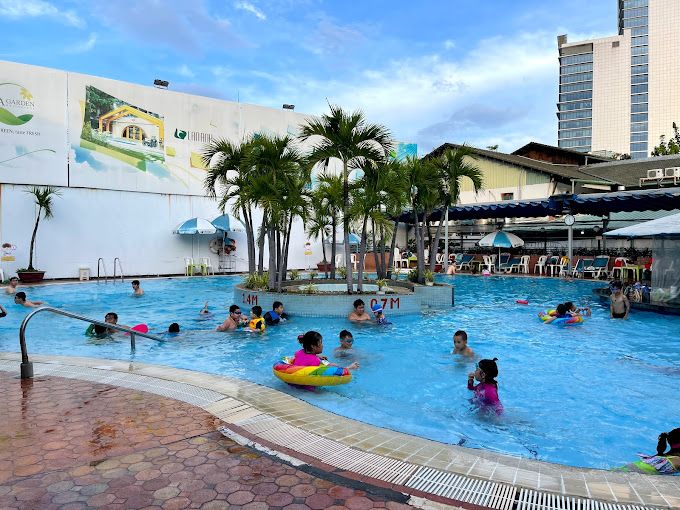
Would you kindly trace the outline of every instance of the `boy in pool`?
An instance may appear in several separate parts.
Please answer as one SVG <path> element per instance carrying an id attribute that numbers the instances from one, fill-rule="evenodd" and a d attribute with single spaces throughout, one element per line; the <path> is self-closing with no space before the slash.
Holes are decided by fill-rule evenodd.
<path id="1" fill-rule="evenodd" d="M 287 320 L 287 316 L 284 312 L 284 306 L 282 302 L 278 301 L 274 301 L 272 306 L 272 310 L 267 312 L 264 316 L 265 324 L 268 326 L 278 325 L 281 322 Z"/>
<path id="2" fill-rule="evenodd" d="M 339 346 L 335 348 L 334 353 L 337 356 L 347 356 L 353 352 L 353 343 L 354 341 L 352 333 L 347 330 L 342 330 L 339 335 L 340 342 Z"/>
<path id="3" fill-rule="evenodd" d="M 19 281 L 18 277 L 14 276 L 9 279 L 7 287 L 5 287 L 5 293 L 9 295 L 14 294 L 16 293 Z"/>
<path id="4" fill-rule="evenodd" d="M 208 301 L 206 301 L 203 308 L 199 311 L 199 315 L 203 316 L 212 315 L 212 311 L 211 313 L 208 306 Z"/>
<path id="5" fill-rule="evenodd" d="M 560 303 L 562 304 L 557 305 L 555 313 L 548 318 L 544 320 L 544 324 L 548 324 L 552 322 L 557 319 L 564 318 L 568 318 L 572 316 L 567 313 L 568 309 L 564 303 Z M 538 317 L 543 317 L 545 313 L 540 312 Z"/>
<path id="6" fill-rule="evenodd" d="M 567 309 L 567 314 L 572 316 L 576 316 L 581 315 L 591 316 L 591 309 L 588 307 L 577 308 L 572 302 L 563 303 Z"/>
<path id="7" fill-rule="evenodd" d="M 467 344 L 468 339 L 467 334 L 464 330 L 459 330 L 455 332 L 453 338 L 454 348 L 451 354 L 457 354 L 466 357 L 474 357 L 474 352 Z"/>
<path id="8" fill-rule="evenodd" d="M 371 308 L 374 314 L 376 321 L 378 325 L 385 325 L 392 324 L 387 319 L 383 312 L 383 308 L 379 303 L 375 303 Z"/>
<path id="9" fill-rule="evenodd" d="M 631 305 L 628 299 L 625 295 L 622 290 L 623 287 L 622 282 L 617 280 L 610 283 L 610 288 L 612 293 L 610 299 L 610 318 L 615 319 L 627 319 L 629 315 Z"/>
<path id="10" fill-rule="evenodd" d="M 130 283 L 133 289 L 133 294 L 136 296 L 141 296 L 145 295 L 143 290 L 140 286 L 140 284 L 139 280 L 134 280 Z"/>
<path id="11" fill-rule="evenodd" d="M 15 304 L 19 304 L 25 307 L 29 307 L 33 308 L 38 307 L 45 303 L 41 301 L 31 301 L 27 299 L 25 292 L 20 291 L 16 293 L 14 299 Z"/>
<path id="12" fill-rule="evenodd" d="M 243 316 L 239 306 L 234 304 L 229 307 L 229 314 L 226 320 L 220 325 L 215 330 L 222 332 L 235 330 L 240 327 L 246 325 L 248 321 Z"/>
<path id="13" fill-rule="evenodd" d="M 248 328 L 252 331 L 257 332 L 264 332 L 265 328 L 265 322 L 262 316 L 262 308 L 256 305 L 251 308 L 251 319 L 248 324 Z"/>

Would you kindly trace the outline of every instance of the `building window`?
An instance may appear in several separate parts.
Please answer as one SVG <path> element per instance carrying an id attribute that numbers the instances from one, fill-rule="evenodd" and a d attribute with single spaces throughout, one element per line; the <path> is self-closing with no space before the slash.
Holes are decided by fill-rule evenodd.
<path id="1" fill-rule="evenodd" d="M 634 84 L 638 84 L 647 83 L 648 81 L 648 75 L 646 74 L 641 74 L 637 75 L 633 75 L 631 78 L 631 83 Z"/>
<path id="2" fill-rule="evenodd" d="M 631 136 L 631 142 L 647 142 L 648 134 L 647 132 L 642 132 L 640 133 L 632 133 Z"/>
<path id="3" fill-rule="evenodd" d="M 631 159 L 643 159 L 648 157 L 647 152 L 645 151 L 643 152 L 631 152 Z"/>
<path id="4" fill-rule="evenodd" d="M 631 115 L 631 123 L 647 122 L 648 120 L 648 114 L 646 113 L 637 113 Z"/>
<path id="5" fill-rule="evenodd" d="M 592 127 L 592 119 L 582 119 L 580 120 L 574 120 L 559 122 L 559 129 L 570 129 L 575 128 Z"/>
<path id="6" fill-rule="evenodd" d="M 593 53 L 587 53 L 585 54 L 580 54 L 576 55 L 564 56 L 560 58 L 560 65 L 564 66 L 572 64 L 580 64 L 588 62 L 593 63 Z"/>
<path id="7" fill-rule="evenodd" d="M 648 64 L 648 55 L 638 55 L 636 56 L 632 56 L 631 59 L 631 65 L 637 65 Z"/>
<path id="8" fill-rule="evenodd" d="M 631 133 L 636 132 L 647 132 L 648 130 L 648 123 L 646 122 L 643 122 L 639 123 L 631 124 Z"/>
<path id="9" fill-rule="evenodd" d="M 632 143 L 630 144 L 630 148 L 631 152 L 635 152 L 642 151 L 646 152 L 648 147 L 647 142 L 641 142 L 637 143 Z"/>
<path id="10" fill-rule="evenodd" d="M 631 95 L 631 103 L 647 103 L 648 101 L 648 94 L 644 94 Z"/>
<path id="11" fill-rule="evenodd" d="M 647 45 L 642 45 L 644 46 L 636 46 L 632 48 L 631 49 L 631 55 L 644 55 L 648 54 L 649 50 Z"/>
<path id="12" fill-rule="evenodd" d="M 648 29 L 647 25 L 642 27 L 634 28 L 631 29 L 631 36 L 633 37 L 645 35 L 648 35 Z"/>
<path id="13" fill-rule="evenodd" d="M 640 103 L 636 104 L 632 104 L 631 107 L 631 113 L 644 113 L 648 112 L 648 104 L 646 103 Z"/>
<path id="14" fill-rule="evenodd" d="M 635 75 L 638 74 L 647 74 L 648 72 L 648 65 L 646 64 L 644 65 L 640 65 L 631 67 L 631 74 Z"/>
<path id="15" fill-rule="evenodd" d="M 501 200 L 504 201 L 509 200 L 513 200 L 514 198 L 514 193 L 501 193 Z"/>
<path id="16" fill-rule="evenodd" d="M 560 102 L 564 102 L 581 100 L 586 99 L 592 99 L 592 91 L 585 91 L 581 92 L 578 92 L 562 94 L 559 95 Z"/>
<path id="17" fill-rule="evenodd" d="M 558 105 L 558 111 L 565 111 L 585 109 L 592 109 L 592 101 L 574 101 L 576 102 L 564 103 Z"/>
<path id="18" fill-rule="evenodd" d="M 647 45 L 648 43 L 648 38 L 647 34 L 642 36 L 636 37 L 632 37 L 631 42 L 632 46 L 636 46 Z"/>

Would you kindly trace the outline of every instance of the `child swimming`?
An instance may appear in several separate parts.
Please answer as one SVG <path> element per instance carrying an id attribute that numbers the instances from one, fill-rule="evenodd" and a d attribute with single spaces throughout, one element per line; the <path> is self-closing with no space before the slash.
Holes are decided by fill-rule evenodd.
<path id="1" fill-rule="evenodd" d="M 251 319 L 248 324 L 248 328 L 252 331 L 264 332 L 265 328 L 265 322 L 263 317 L 262 319 L 262 308 L 256 305 L 251 308 Z"/>
<path id="2" fill-rule="evenodd" d="M 484 359 L 479 361 L 477 369 L 468 375 L 468 389 L 474 391 L 474 402 L 484 408 L 491 409 L 497 414 L 503 413 L 503 407 L 498 396 L 498 382 L 494 379 L 498 376 L 497 357 L 492 360 Z M 475 378 L 480 384 L 474 385 Z"/>
<path id="3" fill-rule="evenodd" d="M 591 316 L 591 309 L 588 307 L 583 307 L 579 308 L 574 305 L 573 302 L 565 302 L 564 304 L 567 310 L 567 314 L 573 316 L 582 315 Z"/>
<path id="4" fill-rule="evenodd" d="M 302 348 L 295 353 L 294 359 L 292 364 L 299 366 L 318 366 L 322 364 L 330 366 L 340 366 L 326 361 L 319 356 L 323 350 L 323 339 L 321 334 L 315 331 L 309 331 L 302 335 L 298 335 L 298 341 L 302 344 Z M 344 368 L 351 370 L 359 368 L 359 364 L 355 362 Z"/>
<path id="5" fill-rule="evenodd" d="M 378 303 L 372 304 L 371 310 L 373 311 L 376 321 L 378 325 L 385 325 L 392 324 L 387 319 L 383 312 L 383 307 Z"/>
<path id="6" fill-rule="evenodd" d="M 573 315 L 568 314 L 568 310 L 565 304 L 562 303 L 557 306 L 554 314 L 544 320 L 544 324 L 548 324 L 557 319 L 568 318 Z M 545 315 L 543 312 L 539 312 L 539 317 L 543 317 Z"/>
<path id="7" fill-rule="evenodd" d="M 665 474 L 674 475 L 680 473 L 680 428 L 676 428 L 668 432 L 663 432 L 658 436 L 657 451 L 656 455 L 651 455 L 638 454 L 641 460 L 635 461 L 617 469 L 618 471 L 635 472 L 649 474 Z M 665 451 L 668 445 L 669 450 Z"/>
<path id="8" fill-rule="evenodd" d="M 467 344 L 468 337 L 466 332 L 462 330 L 459 330 L 454 333 L 453 339 L 454 347 L 452 354 L 456 354 L 467 357 L 474 357 L 474 352 Z"/>

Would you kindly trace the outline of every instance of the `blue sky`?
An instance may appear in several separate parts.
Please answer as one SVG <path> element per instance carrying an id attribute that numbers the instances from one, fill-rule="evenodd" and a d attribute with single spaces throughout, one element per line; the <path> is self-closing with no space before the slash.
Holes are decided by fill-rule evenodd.
<path id="1" fill-rule="evenodd" d="M 370 120 L 387 125 L 398 140 L 418 143 L 421 154 L 444 142 L 467 143 L 480 147 L 499 144 L 501 150 L 511 151 L 532 140 L 556 144 L 555 107 L 558 75 L 556 36 L 566 32 L 571 40 L 616 34 L 617 1 L 571 0 L 567 3 L 541 0 L 339 1 L 303 0 L 191 0 L 98 0 L 92 1 L 0 0 L 0 31 L 3 35 L 0 59 L 50 67 L 149 85 L 156 78 L 167 79 L 174 90 L 280 108 L 283 103 L 295 103 L 297 111 L 315 114 L 324 112 L 328 101 L 350 109 L 362 109 Z"/>

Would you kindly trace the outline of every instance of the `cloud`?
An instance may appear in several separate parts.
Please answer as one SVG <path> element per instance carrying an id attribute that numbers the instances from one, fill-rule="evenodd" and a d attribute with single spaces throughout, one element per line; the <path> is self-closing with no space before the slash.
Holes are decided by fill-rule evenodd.
<path id="1" fill-rule="evenodd" d="M 96 33 L 91 33 L 87 40 L 66 49 L 65 52 L 75 54 L 85 53 L 93 49 L 96 44 L 98 37 Z"/>
<path id="2" fill-rule="evenodd" d="M 329 19 L 324 17 L 318 23 L 315 30 L 312 33 L 306 44 L 308 50 L 318 55 L 333 55 L 346 53 L 350 49 L 367 40 L 359 29 L 348 26 L 345 26 L 335 23 Z"/>
<path id="3" fill-rule="evenodd" d="M 122 0 L 115 2 L 96 2 L 92 3 L 93 15 L 112 30 L 119 32 L 129 39 L 140 41 L 150 47 L 166 46 L 177 51 L 194 57 L 202 55 L 208 51 L 247 46 L 247 42 L 234 33 L 230 22 L 218 12 L 210 12 L 204 0 L 196 0 L 192 2 L 176 2 L 166 4 L 160 0 Z"/>
<path id="4" fill-rule="evenodd" d="M 178 68 L 176 69 L 176 73 L 180 75 L 181 76 L 188 78 L 194 78 L 195 76 L 194 72 L 185 64 L 183 64 Z"/>
<path id="5" fill-rule="evenodd" d="M 50 17 L 68 25 L 81 28 L 85 25 L 84 21 L 72 10 L 61 10 L 51 3 L 41 0 L 0 0 L 0 16 L 19 19 L 23 18 L 44 17 Z"/>
<path id="6" fill-rule="evenodd" d="M 235 2 L 235 8 L 241 10 L 248 12 L 252 14 L 261 20 L 266 20 L 267 18 L 265 14 L 259 9 L 251 3 L 246 1 Z"/>
<path id="7" fill-rule="evenodd" d="M 454 134 L 460 131 L 478 128 L 488 130 L 502 127 L 522 117 L 526 116 L 527 112 L 520 109 L 509 106 L 498 106 L 473 103 L 474 104 L 465 105 L 453 112 L 447 120 L 435 123 L 420 130 L 418 134 L 426 136 L 439 135 L 447 135 Z"/>
<path id="8" fill-rule="evenodd" d="M 446 39 L 443 44 L 445 49 L 448 50 L 450 50 L 456 47 L 456 42 L 450 39 Z"/>

